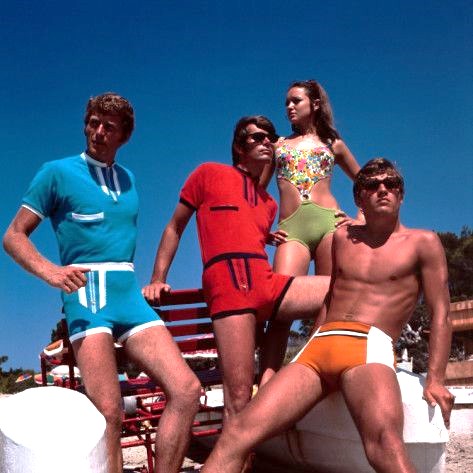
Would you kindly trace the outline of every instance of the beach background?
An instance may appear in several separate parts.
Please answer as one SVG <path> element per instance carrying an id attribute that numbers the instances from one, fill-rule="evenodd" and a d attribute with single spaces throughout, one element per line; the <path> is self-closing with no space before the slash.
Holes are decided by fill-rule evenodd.
<path id="1" fill-rule="evenodd" d="M 450 438 L 446 450 L 446 468 L 445 473 L 467 473 L 472 471 L 473 459 L 473 407 L 467 408 L 457 408 L 452 411 L 450 434 Z M 209 447 L 197 441 L 193 441 L 190 446 L 185 460 L 180 473 L 199 471 L 201 465 L 209 453 Z M 123 453 L 124 457 L 124 473 L 137 472 L 142 467 L 147 465 L 145 447 L 135 447 L 133 448 L 124 449 Z M 266 458 L 258 457 L 256 459 L 254 473 L 298 473 L 295 469 L 280 465 L 275 464 Z M 9 395 L 0 394 L 0 403 L 2 398 Z"/>
<path id="2" fill-rule="evenodd" d="M 189 173 L 203 161 L 231 162 L 230 146 L 234 124 L 242 115 L 263 114 L 271 119 L 282 136 L 291 132 L 285 113 L 285 94 L 290 81 L 313 78 L 321 82 L 329 94 L 338 131 L 360 163 L 381 155 L 396 162 L 406 181 L 406 194 L 401 215 L 404 225 L 458 234 L 464 225 L 472 226 L 473 190 L 468 177 L 473 175 L 473 97 L 471 81 L 473 74 L 473 47 L 471 39 L 473 8 L 472 0 L 400 0 L 393 2 L 336 0 L 321 2 L 302 0 L 292 6 L 285 0 L 236 2 L 194 1 L 127 2 L 122 0 L 68 2 L 27 2 L 20 0 L 2 3 L 0 51 L 3 63 L 0 79 L 0 102 L 4 111 L 0 132 L 2 147 L 2 206 L 0 228 L 2 235 L 18 208 L 31 179 L 44 162 L 80 153 L 84 149 L 83 112 L 88 97 L 111 90 L 130 98 L 136 112 L 136 129 L 130 140 L 118 153 L 118 161 L 134 173 L 141 199 L 135 269 L 140 285 L 148 283 L 159 238 L 177 203 L 179 191 Z M 38 353 L 49 343 L 51 331 L 61 317 L 60 292 L 23 270 L 4 252 L 0 250 L 0 356 L 8 356 L 2 369 L 38 370 Z M 176 289 L 200 287 L 202 268 L 194 218 L 184 233 L 167 281 Z M 337 167 L 331 187 L 340 207 L 350 215 L 356 215 L 349 178 Z M 46 257 L 58 262 L 57 242 L 47 220 L 33 233 L 33 242 Z M 278 196 L 274 178 L 269 189 L 274 197 Z M 271 262 L 274 248 L 268 247 Z"/>
<path id="3" fill-rule="evenodd" d="M 473 470 L 473 408 L 453 409 L 451 419 L 450 438 L 446 450 L 446 468 L 445 473 L 467 473 Z M 205 459 L 209 452 L 208 448 L 195 440 L 190 447 L 189 451 L 180 473 L 198 471 L 201 464 Z M 124 450 L 124 472 L 131 472 L 146 464 L 146 455 L 144 447 L 138 447 Z M 266 458 L 257 457 L 255 465 L 254 473 L 299 473 L 295 470 L 286 466 L 274 464 Z"/>

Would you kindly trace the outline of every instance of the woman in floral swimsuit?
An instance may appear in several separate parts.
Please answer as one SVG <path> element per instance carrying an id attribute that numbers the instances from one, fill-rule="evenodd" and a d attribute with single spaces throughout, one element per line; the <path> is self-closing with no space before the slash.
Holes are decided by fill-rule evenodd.
<path id="1" fill-rule="evenodd" d="M 276 144 L 274 165 L 259 182 L 263 185 L 267 185 L 275 168 L 280 197 L 280 210 L 278 231 L 274 235 L 274 243 L 278 246 L 274 260 L 274 272 L 295 276 L 308 274 L 310 262 L 314 260 L 317 275 L 330 275 L 332 267 L 331 244 L 333 233 L 337 227 L 343 224 L 348 224 L 352 221 L 338 207 L 337 202 L 330 189 L 331 179 L 335 164 L 339 165 L 349 178 L 353 180 L 360 167 L 334 127 L 332 113 L 327 94 L 317 81 L 309 80 L 292 83 L 288 90 L 286 100 L 286 112 L 293 131 L 291 135 L 285 138 L 280 138 Z M 271 337 L 270 342 L 280 346 L 276 356 L 276 360 L 263 360 L 263 365 L 269 365 L 277 369 L 283 357 L 290 326 L 271 327 L 275 338 Z M 268 373 L 264 370 L 262 382 L 267 381 L 274 371 L 270 367 Z"/>

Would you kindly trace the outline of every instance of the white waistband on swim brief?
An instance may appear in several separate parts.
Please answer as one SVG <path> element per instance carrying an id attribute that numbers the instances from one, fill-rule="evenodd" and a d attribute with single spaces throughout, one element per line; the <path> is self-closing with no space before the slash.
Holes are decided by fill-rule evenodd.
<path id="1" fill-rule="evenodd" d="M 134 264 L 130 262 L 104 262 L 102 263 L 76 263 L 69 265 L 72 266 L 87 269 L 94 271 L 134 271 Z"/>

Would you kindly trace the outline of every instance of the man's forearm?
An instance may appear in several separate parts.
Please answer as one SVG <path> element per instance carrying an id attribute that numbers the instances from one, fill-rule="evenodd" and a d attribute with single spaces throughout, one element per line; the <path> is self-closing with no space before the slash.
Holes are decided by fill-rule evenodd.
<path id="1" fill-rule="evenodd" d="M 35 246 L 31 241 L 26 234 L 19 232 L 15 232 L 10 229 L 7 232 L 3 240 L 3 245 L 6 252 L 21 266 L 26 270 L 31 273 L 47 282 L 47 276 L 55 266 L 54 264 L 39 253 Z"/>
<path id="2" fill-rule="evenodd" d="M 151 283 L 159 281 L 165 283 L 169 269 L 176 253 L 180 240 L 180 236 L 173 229 L 166 227 L 165 231 L 164 231 L 157 251 L 151 279 Z"/>
<path id="3" fill-rule="evenodd" d="M 429 344 L 429 362 L 428 367 L 427 380 L 443 384 L 445 376 L 445 372 L 450 353 L 451 343 L 451 336 L 452 332 L 451 325 L 451 320 L 448 313 L 445 313 L 445 315 L 441 317 L 433 317 L 432 320 Z"/>

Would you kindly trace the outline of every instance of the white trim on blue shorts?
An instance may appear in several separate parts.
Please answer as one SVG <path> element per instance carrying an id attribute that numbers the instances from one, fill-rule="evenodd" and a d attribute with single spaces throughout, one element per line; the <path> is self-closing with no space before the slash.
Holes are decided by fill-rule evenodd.
<path id="1" fill-rule="evenodd" d="M 161 320 L 157 320 L 155 321 L 151 321 L 134 327 L 126 332 L 117 339 L 117 342 L 122 344 L 125 341 L 131 336 L 139 332 L 151 327 L 156 326 L 163 326 L 165 325 L 163 321 Z"/>

